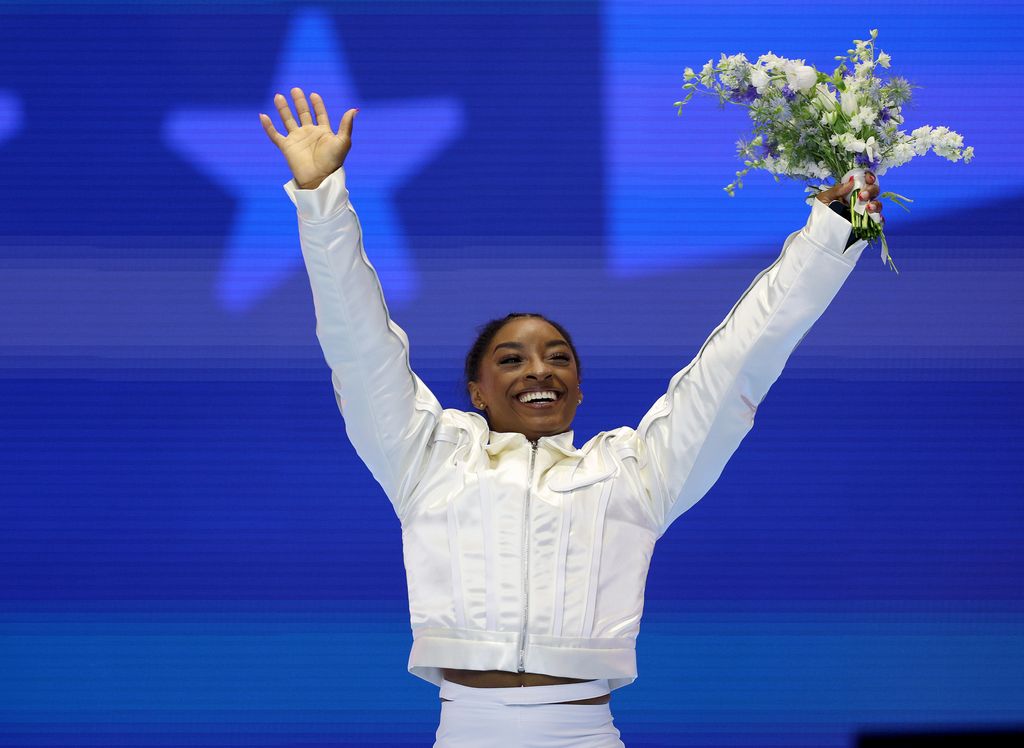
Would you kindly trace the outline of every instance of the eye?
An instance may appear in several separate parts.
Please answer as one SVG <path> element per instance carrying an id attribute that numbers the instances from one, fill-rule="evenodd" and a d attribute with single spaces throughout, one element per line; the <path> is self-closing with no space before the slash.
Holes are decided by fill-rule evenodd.
<path id="1" fill-rule="evenodd" d="M 510 356 L 500 360 L 499 364 L 503 364 L 514 361 L 519 361 L 521 357 L 515 356 Z M 560 353 L 555 355 L 554 357 L 565 361 L 571 361 L 570 356 L 564 353 Z"/>

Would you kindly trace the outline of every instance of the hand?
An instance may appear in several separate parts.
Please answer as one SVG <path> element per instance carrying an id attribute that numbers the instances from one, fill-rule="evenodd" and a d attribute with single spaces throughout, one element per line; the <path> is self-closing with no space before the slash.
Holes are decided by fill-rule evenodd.
<path id="1" fill-rule="evenodd" d="M 880 219 L 883 224 L 885 219 L 881 214 L 882 206 L 881 201 L 872 201 L 881 192 L 877 179 L 873 173 L 869 171 L 865 173 L 865 181 L 868 185 L 867 189 L 862 189 L 857 199 L 866 203 L 866 211 L 879 214 Z M 852 177 L 846 184 L 837 184 L 827 190 L 820 192 L 815 196 L 827 205 L 833 200 L 840 200 L 849 207 L 849 193 L 853 186 L 853 181 Z"/>
<path id="2" fill-rule="evenodd" d="M 317 121 L 315 125 L 302 90 L 297 87 L 290 90 L 299 119 L 299 125 L 295 121 L 286 99 L 282 94 L 275 94 L 274 102 L 288 135 L 283 137 L 274 127 L 269 116 L 260 113 L 260 120 L 271 141 L 282 151 L 299 187 L 305 189 L 314 189 L 328 176 L 342 166 L 351 146 L 352 123 L 357 109 L 349 109 L 343 116 L 337 134 L 332 131 L 324 102 L 315 91 L 311 96 Z"/>

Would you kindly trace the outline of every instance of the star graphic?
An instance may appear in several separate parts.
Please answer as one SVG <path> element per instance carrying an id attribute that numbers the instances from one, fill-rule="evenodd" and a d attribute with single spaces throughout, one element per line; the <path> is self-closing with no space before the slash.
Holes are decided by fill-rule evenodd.
<path id="1" fill-rule="evenodd" d="M 0 142 L 7 140 L 13 136 L 21 127 L 23 120 L 23 112 L 20 99 L 15 94 L 5 91 L 0 91 Z"/>
<path id="2" fill-rule="evenodd" d="M 181 110 L 172 114 L 165 123 L 164 137 L 167 143 L 235 196 L 239 205 L 227 237 L 224 258 L 216 289 L 219 301 L 227 311 L 242 312 L 252 307 L 295 272 L 304 272 L 294 209 L 281 186 L 291 177 L 282 153 L 268 140 L 257 114 L 268 113 L 283 136 L 287 133 L 272 104 L 274 93 L 282 93 L 291 102 L 290 89 L 298 85 L 308 97 L 315 90 L 327 104 L 332 129 L 337 131 L 343 112 L 358 105 L 361 109 L 353 128 L 353 147 L 345 162 L 347 181 L 366 237 L 372 237 L 372 245 L 364 247 L 387 290 L 389 304 L 402 304 L 415 296 L 420 282 L 411 264 L 404 231 L 392 201 L 393 191 L 460 133 L 464 124 L 463 109 L 459 100 L 431 98 L 388 103 L 364 100 L 359 94 L 349 72 L 338 37 L 327 14 L 315 9 L 297 13 L 290 26 L 271 87 L 261 101 L 245 108 L 213 108 Z"/>

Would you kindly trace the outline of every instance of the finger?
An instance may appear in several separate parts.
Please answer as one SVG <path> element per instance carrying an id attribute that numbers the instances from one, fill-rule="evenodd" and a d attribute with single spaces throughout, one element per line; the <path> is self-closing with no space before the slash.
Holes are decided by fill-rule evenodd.
<path id="1" fill-rule="evenodd" d="M 283 123 L 286 129 L 289 133 L 297 129 L 298 126 L 294 119 L 286 98 L 282 94 L 278 93 L 274 98 L 275 105 Z"/>
<path id="2" fill-rule="evenodd" d="M 304 94 L 300 87 L 294 87 L 291 91 L 291 93 L 301 125 L 312 125 L 313 123 L 309 107 Z"/>
<path id="3" fill-rule="evenodd" d="M 854 185 L 852 177 L 844 183 L 837 183 L 826 190 L 823 190 L 816 195 L 817 199 L 826 204 L 834 200 L 841 200 L 848 203 L 848 196 Z"/>
<path id="4" fill-rule="evenodd" d="M 316 117 L 316 122 L 317 126 L 326 126 L 328 130 L 332 130 L 329 117 L 322 99 L 318 93 L 312 92 L 310 95 Z"/>
<path id="5" fill-rule="evenodd" d="M 262 125 L 269 138 L 276 146 L 281 147 L 284 141 L 284 137 L 276 130 L 269 116 L 260 112 L 259 116 Z"/>
<path id="6" fill-rule="evenodd" d="M 843 183 L 835 185 L 829 190 L 827 195 L 830 199 L 841 199 L 845 202 L 848 202 L 848 197 L 855 184 L 852 177 Z"/>
<path id="7" fill-rule="evenodd" d="M 343 116 L 337 133 L 339 136 L 343 134 L 351 140 L 353 124 L 356 113 L 359 109 L 349 109 Z"/>

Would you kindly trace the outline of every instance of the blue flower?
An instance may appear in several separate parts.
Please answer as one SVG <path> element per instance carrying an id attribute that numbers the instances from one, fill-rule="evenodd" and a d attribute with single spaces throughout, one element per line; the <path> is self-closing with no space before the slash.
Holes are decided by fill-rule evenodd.
<path id="1" fill-rule="evenodd" d="M 892 119 L 891 114 L 888 107 L 883 107 L 879 115 L 880 122 L 885 123 Z"/>
<path id="2" fill-rule="evenodd" d="M 864 153 L 857 153 L 855 157 L 855 162 L 858 167 L 867 169 L 873 171 L 877 169 L 880 163 L 880 158 L 871 159 Z"/>
<path id="3" fill-rule="evenodd" d="M 757 98 L 757 92 L 756 88 L 750 85 L 746 85 L 742 88 L 730 89 L 731 99 L 738 103 L 743 102 L 748 103 Z"/>
<path id="4" fill-rule="evenodd" d="M 791 89 L 786 83 L 782 88 L 781 92 L 787 101 L 792 101 L 796 96 L 796 92 Z"/>

